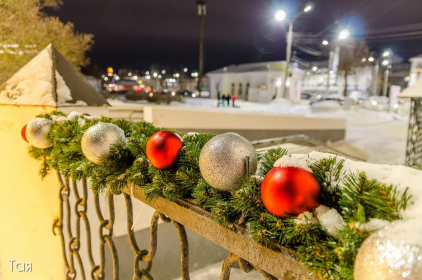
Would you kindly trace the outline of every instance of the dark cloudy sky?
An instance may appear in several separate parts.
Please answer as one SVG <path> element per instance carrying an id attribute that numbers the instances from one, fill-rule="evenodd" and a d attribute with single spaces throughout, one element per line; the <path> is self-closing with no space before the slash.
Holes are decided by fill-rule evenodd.
<path id="1" fill-rule="evenodd" d="M 58 16 L 64 22 L 74 22 L 77 31 L 95 34 L 95 44 L 93 50 L 88 54 L 93 62 L 105 67 L 110 65 L 114 67 L 128 66 L 137 69 L 148 69 L 151 63 L 168 64 L 174 66 L 187 66 L 192 69 L 197 68 L 198 58 L 198 42 L 199 24 L 195 0 L 64 0 L 64 4 L 58 11 L 47 10 L 48 14 Z M 285 7 L 289 14 L 293 14 L 308 1 L 298 0 L 272 1 L 268 0 L 209 0 L 207 6 L 206 29 L 206 70 L 212 70 L 230 64 L 284 59 L 285 54 L 284 31 L 283 26 L 274 22 L 273 17 L 276 10 L 281 7 Z M 352 17 L 351 28 L 356 28 L 365 34 L 372 29 L 422 23 L 422 0 L 314 0 L 315 10 L 299 18 L 295 23 L 295 32 L 319 32 L 328 26 L 332 26 L 324 36 L 333 36 L 338 28 L 333 22 Z M 422 38 L 415 36 L 410 40 L 397 40 L 397 38 L 379 39 L 367 42 L 377 51 L 387 47 L 392 47 L 396 54 L 406 57 L 422 54 Z M 422 28 L 410 32 L 422 32 Z M 307 60 L 313 57 L 304 56 Z"/>

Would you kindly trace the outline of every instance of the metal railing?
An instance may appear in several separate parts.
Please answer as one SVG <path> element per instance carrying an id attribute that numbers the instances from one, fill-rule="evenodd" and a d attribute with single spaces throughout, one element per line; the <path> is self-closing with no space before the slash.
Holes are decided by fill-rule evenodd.
<path id="1" fill-rule="evenodd" d="M 212 214 L 202 209 L 192 200 L 178 200 L 174 202 L 159 198 L 151 202 L 147 201 L 142 188 L 137 186 L 126 187 L 121 194 L 106 193 L 108 218 L 104 218 L 101 208 L 98 194 L 93 199 L 99 225 L 93 232 L 98 231 L 99 235 L 99 263 L 94 263 L 91 224 L 87 212 L 89 191 L 86 178 L 80 182 L 64 178 L 58 172 L 58 177 L 60 184 L 60 217 L 54 221 L 53 233 L 60 236 L 67 279 L 105 279 L 105 269 L 106 265 L 105 250 L 106 244 L 110 251 L 113 265 L 107 264 L 107 268 L 112 267 L 114 280 L 119 279 L 119 262 L 118 251 L 113 240 L 113 229 L 115 221 L 114 199 L 116 195 L 124 196 L 126 207 L 128 240 L 135 255 L 133 266 L 133 279 L 154 279 L 150 273 L 157 248 L 158 219 L 166 223 L 173 223 L 178 233 L 181 249 L 181 275 L 183 280 L 189 280 L 189 245 L 185 226 L 231 252 L 224 262 L 220 279 L 225 280 L 229 279 L 231 269 L 236 263 L 245 273 L 257 269 L 267 280 L 284 279 L 313 279 L 299 262 L 296 254 L 289 249 L 276 244 L 266 247 L 252 240 L 243 224 L 235 225 L 230 229 L 214 223 Z M 133 214 L 132 199 L 137 199 L 156 210 L 151 219 L 149 250 L 141 249 L 138 245 L 133 228 Z M 81 247 L 85 250 L 84 254 L 88 255 L 88 262 L 84 263 L 81 256 Z M 70 196 L 72 192 L 76 202 L 71 206 Z M 85 239 L 81 234 L 81 227 L 82 223 L 85 229 Z M 72 227 L 77 230 L 72 232 Z M 141 268 L 142 264 L 146 268 Z"/>

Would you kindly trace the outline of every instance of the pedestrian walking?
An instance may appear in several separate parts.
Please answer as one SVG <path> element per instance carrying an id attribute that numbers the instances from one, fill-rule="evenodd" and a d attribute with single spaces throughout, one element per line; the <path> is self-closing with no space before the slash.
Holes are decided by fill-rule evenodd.
<path id="1" fill-rule="evenodd" d="M 231 106 L 230 105 L 231 96 L 229 95 L 228 95 L 226 100 L 227 102 L 227 107 Z"/>
<path id="2" fill-rule="evenodd" d="M 232 98 L 232 106 L 235 107 L 237 106 L 235 106 L 235 102 L 237 98 L 237 97 L 235 93 L 233 93 Z"/>
<path id="3" fill-rule="evenodd" d="M 217 106 L 219 107 L 220 106 L 220 102 L 221 98 L 220 93 L 221 92 L 217 91 L 217 97 L 218 101 Z"/>
<path id="4" fill-rule="evenodd" d="M 222 107 L 226 106 L 225 105 L 226 99 L 226 95 L 223 94 L 222 97 Z"/>

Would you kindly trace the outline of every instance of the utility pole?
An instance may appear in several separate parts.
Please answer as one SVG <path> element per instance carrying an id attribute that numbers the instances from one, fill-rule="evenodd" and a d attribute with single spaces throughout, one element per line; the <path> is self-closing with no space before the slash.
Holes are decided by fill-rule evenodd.
<path id="1" fill-rule="evenodd" d="M 201 93 L 202 84 L 201 83 L 204 71 L 204 28 L 206 12 L 206 8 L 207 0 L 195 0 L 198 5 L 198 15 L 200 18 L 200 24 L 199 45 L 199 73 L 197 85 L 198 91 L 199 97 Z"/>
<path id="2" fill-rule="evenodd" d="M 284 74 L 284 77 L 282 81 L 282 85 L 281 90 L 282 90 L 281 94 L 281 98 L 285 98 L 286 97 L 287 85 L 287 80 L 289 76 L 289 70 L 291 59 L 291 53 L 293 37 L 293 21 L 290 21 L 289 24 L 289 30 L 287 35 L 287 39 L 286 58 L 286 66 Z"/>

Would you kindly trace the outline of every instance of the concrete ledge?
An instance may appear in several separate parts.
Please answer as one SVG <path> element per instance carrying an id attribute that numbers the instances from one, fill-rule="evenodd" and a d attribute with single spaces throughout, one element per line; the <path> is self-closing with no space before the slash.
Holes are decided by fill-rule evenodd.
<path id="1" fill-rule="evenodd" d="M 250 141 L 265 139 L 287 136 L 292 135 L 303 134 L 316 139 L 323 142 L 327 142 L 329 141 L 334 142 L 342 140 L 345 138 L 345 130 L 340 129 L 336 130 L 247 130 L 225 129 L 178 129 L 176 130 L 183 133 L 190 132 L 206 133 L 215 134 L 220 134 L 228 132 L 233 132 L 238 134 L 244 137 Z"/>
<path id="2" fill-rule="evenodd" d="M 238 133 L 249 140 L 256 140 L 298 134 L 304 134 L 322 141 L 338 141 L 344 139 L 347 122 L 345 119 L 323 118 L 319 118 L 296 115 L 288 115 L 239 112 L 216 110 L 204 110 L 185 108 L 164 107 L 152 106 L 144 106 L 144 120 L 152 122 L 155 126 L 173 128 L 181 132 L 201 132 L 217 134 L 230 131 Z"/>

